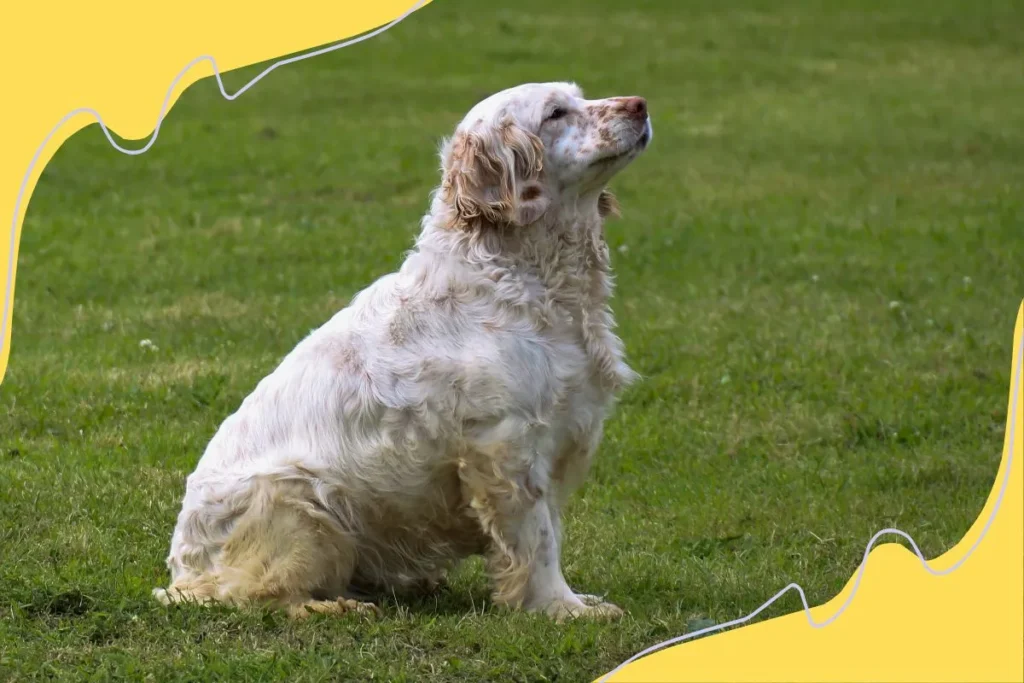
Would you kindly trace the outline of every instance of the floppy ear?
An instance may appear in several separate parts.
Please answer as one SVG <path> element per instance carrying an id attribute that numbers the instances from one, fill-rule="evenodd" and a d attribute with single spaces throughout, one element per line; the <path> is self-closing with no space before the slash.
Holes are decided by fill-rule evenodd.
<path id="1" fill-rule="evenodd" d="M 617 199 L 609 190 L 606 189 L 601 191 L 598 198 L 598 210 L 599 214 L 603 219 L 610 215 L 616 217 L 621 216 L 620 206 Z"/>
<path id="2" fill-rule="evenodd" d="M 544 213 L 550 200 L 543 187 L 537 180 L 543 168 L 543 144 L 539 138 L 508 120 L 497 127 L 481 131 L 460 132 L 446 144 L 442 153 L 442 195 L 453 209 L 459 224 L 471 226 L 487 223 L 494 225 L 526 225 L 536 220 Z"/>

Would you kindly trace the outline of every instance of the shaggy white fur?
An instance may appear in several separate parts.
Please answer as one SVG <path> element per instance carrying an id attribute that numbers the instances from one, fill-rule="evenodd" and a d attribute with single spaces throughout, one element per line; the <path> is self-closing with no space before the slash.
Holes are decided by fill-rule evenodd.
<path id="1" fill-rule="evenodd" d="M 497 603 L 563 617 L 618 617 L 620 608 L 569 588 L 560 567 L 560 509 L 587 473 L 616 393 L 633 380 L 608 305 L 613 286 L 602 219 L 618 209 L 605 184 L 644 150 L 653 134 L 644 99 L 636 97 L 587 100 L 573 83 L 526 84 L 493 95 L 475 106 L 441 148 L 442 184 L 435 193 L 415 246 L 398 272 L 380 278 L 320 328 L 303 340 L 219 428 L 190 478 L 167 559 L 172 585 L 153 591 L 158 599 L 274 604 L 299 617 L 311 611 L 377 610 L 373 604 L 351 599 L 352 591 L 398 591 L 435 586 L 452 563 L 476 553 L 485 555 Z"/>

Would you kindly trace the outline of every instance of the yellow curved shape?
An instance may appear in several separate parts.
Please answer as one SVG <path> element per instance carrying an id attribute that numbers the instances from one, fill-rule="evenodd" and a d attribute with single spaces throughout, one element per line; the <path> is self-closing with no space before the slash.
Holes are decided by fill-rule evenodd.
<path id="1" fill-rule="evenodd" d="M 190 84 L 214 74 L 214 63 L 223 72 L 353 37 L 398 19 L 431 0 L 296 0 L 283 5 L 181 0 L 158 10 L 143 11 L 138 2 L 116 0 L 107 3 L 61 2 L 59 8 L 44 2 L 17 2 L 5 8 L 5 24 L 12 29 L 0 46 L 5 98 L 0 114 L 0 241 L 0 383 L 5 375 L 10 355 L 17 253 L 25 210 L 43 168 L 63 142 L 80 129 L 96 122 L 95 111 L 113 133 L 133 141 L 151 136 L 160 119 Z M 145 142 L 124 147 L 142 148 Z"/>
<path id="2" fill-rule="evenodd" d="M 916 554 L 893 542 L 875 546 L 856 574 L 835 598 L 817 607 L 663 649 L 605 674 L 599 680 L 624 682 L 867 681 L 903 682 L 950 681 L 1024 681 L 1024 400 L 1022 382 L 1024 304 L 1018 312 L 1014 335 L 1007 423 L 1002 460 L 990 495 L 978 518 L 958 544 L 925 566 Z M 832 621 L 820 628 L 811 627 L 808 617 L 817 624 Z"/>

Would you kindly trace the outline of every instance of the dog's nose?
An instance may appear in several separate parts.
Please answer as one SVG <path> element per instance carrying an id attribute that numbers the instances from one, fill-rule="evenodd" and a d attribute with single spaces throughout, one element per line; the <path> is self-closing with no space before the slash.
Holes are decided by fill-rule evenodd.
<path id="1" fill-rule="evenodd" d="M 648 113 L 646 100 L 642 97 L 630 97 L 625 100 L 624 105 L 626 113 L 632 118 L 640 120 L 646 120 Z"/>

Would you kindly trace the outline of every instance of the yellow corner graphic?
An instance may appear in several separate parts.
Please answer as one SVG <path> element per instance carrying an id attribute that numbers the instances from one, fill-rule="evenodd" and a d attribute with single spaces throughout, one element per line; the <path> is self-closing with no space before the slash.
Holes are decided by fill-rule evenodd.
<path id="1" fill-rule="evenodd" d="M 156 142 L 162 120 L 186 87 L 212 74 L 226 99 L 234 99 L 273 69 L 372 37 L 396 24 L 431 0 L 375 0 L 371 2 L 336 0 L 298 0 L 286 5 L 258 7 L 238 2 L 215 3 L 181 0 L 168 12 L 140 12 L 137 2 L 117 0 L 105 4 L 100 12 L 90 3 L 61 3 L 58 22 L 50 3 L 16 3 L 5 10 L 6 25 L 18 28 L 0 44 L 5 90 L 16 98 L 3 108 L 0 147 L 5 151 L 0 162 L 0 382 L 4 379 L 10 355 L 17 254 L 25 211 L 42 170 L 63 142 L 83 127 L 101 121 L 102 132 L 120 153 L 141 154 Z M 218 74 L 309 48 L 310 44 L 327 46 L 274 63 L 235 92 L 226 90 Z M 133 141 L 149 137 L 147 143 L 120 147 L 109 132 Z"/>
<path id="2" fill-rule="evenodd" d="M 601 677 L 599 681 L 625 682 L 742 681 L 864 681 L 907 682 L 942 681 L 999 682 L 1024 680 L 1024 413 L 1022 380 L 1024 305 L 1018 311 L 1014 335 L 1007 423 L 1002 459 L 991 494 L 976 521 L 958 544 L 939 557 L 929 561 L 898 544 L 888 543 L 872 548 L 875 542 L 899 534 L 917 548 L 910 536 L 896 529 L 882 530 L 872 538 L 860 567 L 840 594 L 823 605 L 781 617 L 687 643 L 681 642 L 701 632 L 657 644 Z M 804 593 L 793 583 L 771 598 L 770 603 L 788 592 Z M 730 623 L 738 626 L 764 606 L 747 617 Z"/>

